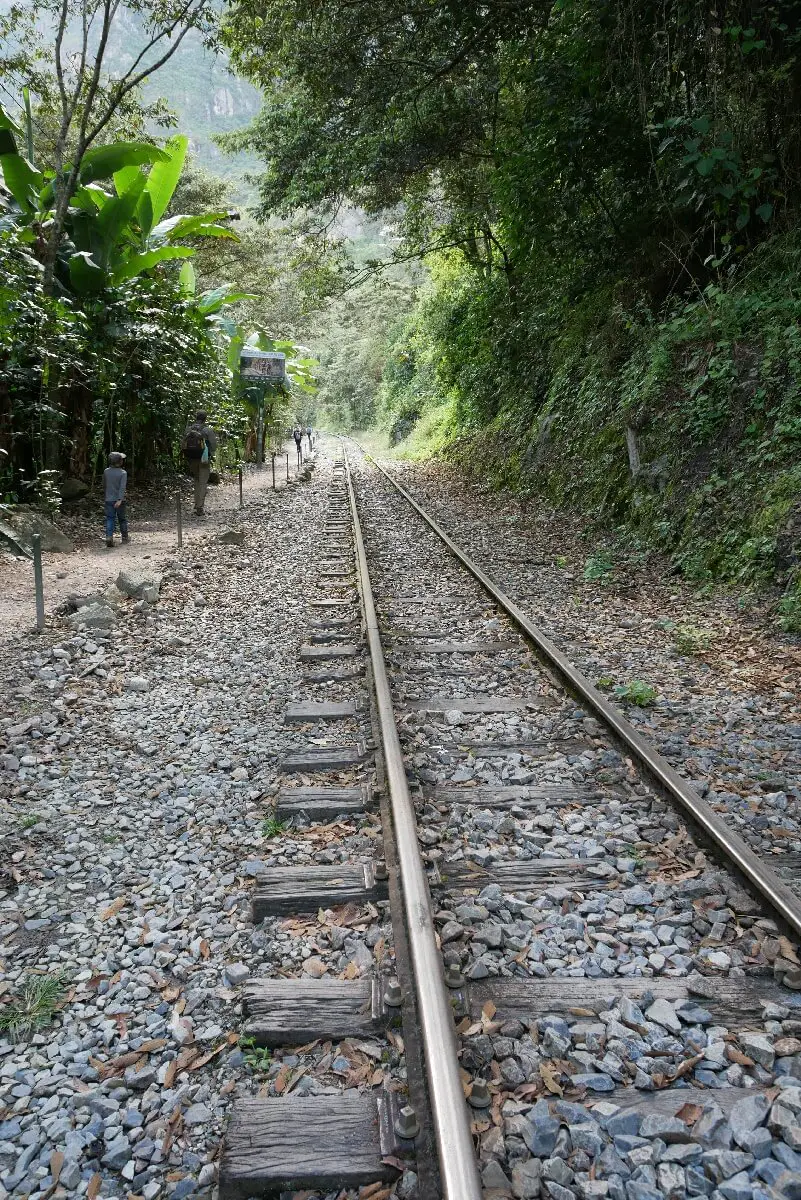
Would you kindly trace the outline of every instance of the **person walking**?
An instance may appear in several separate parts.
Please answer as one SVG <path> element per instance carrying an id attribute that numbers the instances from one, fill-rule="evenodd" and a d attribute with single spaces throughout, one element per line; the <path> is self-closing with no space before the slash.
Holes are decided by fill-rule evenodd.
<path id="1" fill-rule="evenodd" d="M 313 428 L 309 425 L 306 429 L 306 433 L 308 440 L 309 446 L 309 450 L 311 453 L 313 446 Z"/>
<path id="2" fill-rule="evenodd" d="M 301 466 L 303 461 L 302 450 L 303 431 L 300 426 L 296 426 L 293 431 L 293 437 L 295 441 L 297 450 L 298 466 Z"/>
<path id="3" fill-rule="evenodd" d="M 108 458 L 108 465 L 103 474 L 106 545 L 108 549 L 113 548 L 115 527 L 118 521 L 122 543 L 126 545 L 129 541 L 126 498 L 127 480 L 127 473 L 123 466 L 126 456 L 120 452 L 111 452 Z"/>
<path id="4" fill-rule="evenodd" d="M 207 423 L 207 415 L 205 411 L 198 411 L 194 422 L 187 426 L 182 443 L 183 451 L 189 471 L 194 481 L 194 500 L 195 516 L 203 517 L 212 459 L 217 447 L 217 436 Z"/>

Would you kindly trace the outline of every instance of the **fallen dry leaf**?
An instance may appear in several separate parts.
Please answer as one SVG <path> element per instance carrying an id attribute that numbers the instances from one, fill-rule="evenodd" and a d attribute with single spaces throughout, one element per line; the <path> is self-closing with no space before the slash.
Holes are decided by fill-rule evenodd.
<path id="1" fill-rule="evenodd" d="M 676 1117 L 684 1122 L 688 1125 L 692 1125 L 699 1119 L 703 1112 L 702 1106 L 687 1102 L 675 1113 Z"/>
<path id="2" fill-rule="evenodd" d="M 539 1065 L 540 1076 L 548 1091 L 559 1096 L 563 1096 L 563 1089 L 559 1082 L 561 1072 L 550 1063 L 544 1062 Z"/>
<path id="3" fill-rule="evenodd" d="M 128 902 L 128 898 L 124 896 L 115 900 L 102 911 L 100 915 L 100 920 L 105 921 L 110 919 L 115 916 L 125 907 Z"/>
<path id="4" fill-rule="evenodd" d="M 786 936 L 782 935 L 778 939 L 781 951 L 783 957 L 798 965 L 801 965 L 795 947 Z"/>
<path id="5" fill-rule="evenodd" d="M 58 1182 L 65 1159 L 64 1155 L 61 1151 L 57 1150 L 51 1154 L 49 1162 L 50 1173 L 55 1186 Z"/>

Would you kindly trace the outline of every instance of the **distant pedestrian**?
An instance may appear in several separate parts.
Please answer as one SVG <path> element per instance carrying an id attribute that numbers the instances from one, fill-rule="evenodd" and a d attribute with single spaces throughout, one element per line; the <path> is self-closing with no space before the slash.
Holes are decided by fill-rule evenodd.
<path id="1" fill-rule="evenodd" d="M 126 496 L 127 482 L 127 473 L 123 466 L 126 456 L 120 452 L 111 452 L 108 458 L 108 466 L 103 472 L 106 548 L 113 548 L 115 527 L 118 521 L 123 545 L 129 543 Z"/>
<path id="2" fill-rule="evenodd" d="M 189 471 L 194 480 L 194 501 L 195 515 L 199 517 L 204 515 L 204 506 L 213 456 L 217 448 L 217 436 L 207 423 L 207 415 L 205 411 L 198 411 L 194 422 L 187 426 L 182 443 L 183 451 Z"/>
<path id="3" fill-rule="evenodd" d="M 308 439 L 309 447 L 309 451 L 311 452 L 313 445 L 313 428 L 309 425 L 306 430 L 306 434 Z"/>
<path id="4" fill-rule="evenodd" d="M 300 426 L 296 426 L 293 431 L 293 437 L 295 441 L 297 450 L 298 466 L 302 465 L 303 458 L 302 451 L 303 432 Z"/>

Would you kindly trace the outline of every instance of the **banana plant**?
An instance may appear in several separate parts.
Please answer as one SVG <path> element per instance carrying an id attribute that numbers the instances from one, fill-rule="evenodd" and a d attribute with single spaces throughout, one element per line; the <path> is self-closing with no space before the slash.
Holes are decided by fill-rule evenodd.
<path id="1" fill-rule="evenodd" d="M 67 212 L 67 238 L 58 262 L 61 282 L 80 295 L 96 293 L 119 284 L 172 259 L 188 259 L 195 251 L 180 239 L 214 236 L 239 240 L 234 231 L 220 223 L 227 215 L 224 211 L 163 219 L 181 175 L 189 140 L 179 135 L 160 148 L 148 143 L 117 143 L 88 150 L 82 161 L 80 175 Z M 47 223 L 55 197 L 56 182 L 52 172 L 41 172 L 19 153 L 16 140 L 21 130 L 0 106 L 0 171 L 9 196 L 2 200 L 5 216 L 0 219 L 26 228 L 31 242 Z M 99 185 L 113 179 L 113 192 Z"/>

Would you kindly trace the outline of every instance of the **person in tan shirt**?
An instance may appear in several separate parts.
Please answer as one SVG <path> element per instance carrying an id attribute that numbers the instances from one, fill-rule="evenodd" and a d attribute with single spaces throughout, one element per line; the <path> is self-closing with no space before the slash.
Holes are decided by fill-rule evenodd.
<path id="1" fill-rule="evenodd" d="M 195 421 L 187 425 L 182 444 L 183 451 L 189 472 L 194 480 L 194 501 L 195 515 L 199 517 L 204 515 L 204 507 L 212 461 L 218 442 L 217 435 L 207 423 L 207 413 L 198 410 Z"/>

